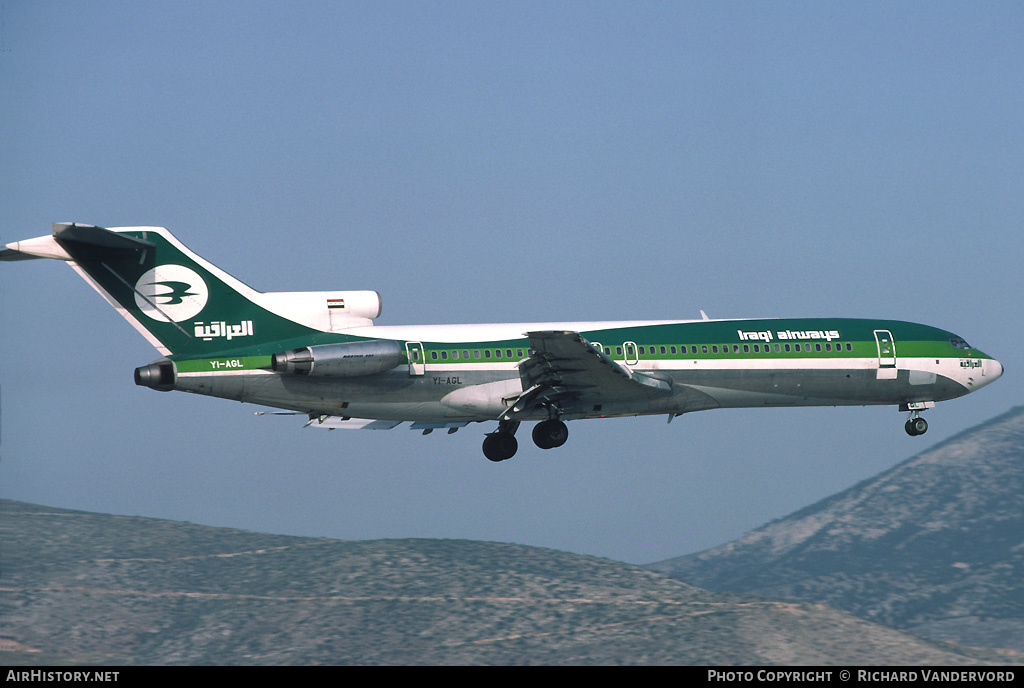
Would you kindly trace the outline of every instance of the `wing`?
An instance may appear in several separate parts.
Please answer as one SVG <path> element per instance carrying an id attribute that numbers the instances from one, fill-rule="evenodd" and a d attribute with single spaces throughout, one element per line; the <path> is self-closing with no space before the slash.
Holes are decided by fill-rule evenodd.
<path id="1" fill-rule="evenodd" d="M 582 413 L 595 402 L 624 401 L 672 394 L 671 382 L 650 375 L 637 372 L 615 362 L 577 332 L 569 331 L 536 331 L 527 333 L 531 347 L 530 357 L 520 363 L 519 369 L 524 391 L 502 415 L 503 420 L 515 420 L 528 416 L 539 408 L 557 406 L 565 414 Z"/>
<path id="2" fill-rule="evenodd" d="M 389 430 L 402 425 L 405 421 L 365 419 L 324 415 L 308 414 L 309 420 L 304 427 L 322 428 L 330 430 L 339 429 L 356 429 Z M 424 435 L 429 434 L 436 429 L 446 429 L 449 435 L 469 424 L 469 421 L 414 421 L 409 427 L 413 430 L 421 430 Z"/>

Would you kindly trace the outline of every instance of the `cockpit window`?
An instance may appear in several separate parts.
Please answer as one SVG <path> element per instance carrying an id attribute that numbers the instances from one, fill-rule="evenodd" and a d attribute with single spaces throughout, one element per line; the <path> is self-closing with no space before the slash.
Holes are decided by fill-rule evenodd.
<path id="1" fill-rule="evenodd" d="M 950 340 L 950 344 L 955 348 L 967 351 L 971 349 L 970 345 L 962 338 L 954 338 Z"/>

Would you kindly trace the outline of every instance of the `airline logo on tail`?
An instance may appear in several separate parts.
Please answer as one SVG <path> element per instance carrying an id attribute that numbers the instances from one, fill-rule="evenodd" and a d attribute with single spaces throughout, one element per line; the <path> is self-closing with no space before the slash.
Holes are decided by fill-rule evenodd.
<path id="1" fill-rule="evenodd" d="M 140 277 L 135 286 L 135 298 L 136 304 L 142 313 L 151 319 L 162 322 L 180 322 L 195 317 L 205 308 L 209 297 L 208 287 L 200 275 L 190 268 L 179 265 L 169 264 L 158 266 L 149 270 Z"/>

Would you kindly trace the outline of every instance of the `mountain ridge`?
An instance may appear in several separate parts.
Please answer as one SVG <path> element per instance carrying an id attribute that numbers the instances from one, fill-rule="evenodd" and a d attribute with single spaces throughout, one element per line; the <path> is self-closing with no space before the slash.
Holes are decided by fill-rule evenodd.
<path id="1" fill-rule="evenodd" d="M 650 564 L 650 568 L 709 589 L 820 603 L 929 638 L 986 647 L 1024 651 L 1024 593 L 1019 582 L 1024 574 L 1024 406 L 1019 406 L 921 452 L 873 478 L 767 524 L 730 543 L 701 552 Z"/>
<path id="2" fill-rule="evenodd" d="M 642 567 L 592 557 L 521 545 L 453 540 L 344 541 L 264 534 L 139 517 L 113 516 L 0 500 L 0 535 L 5 544 L 0 602 L 0 642 L 5 664 L 915 664 L 944 665 L 1004 663 L 1021 657 L 932 643 L 823 606 L 709 592 Z"/>

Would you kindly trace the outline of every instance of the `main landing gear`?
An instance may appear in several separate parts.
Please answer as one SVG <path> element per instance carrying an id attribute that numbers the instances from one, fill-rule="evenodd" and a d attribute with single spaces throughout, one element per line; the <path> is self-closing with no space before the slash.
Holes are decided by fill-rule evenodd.
<path id="1" fill-rule="evenodd" d="M 504 461 L 514 456 L 518 448 L 518 442 L 515 437 L 515 433 L 519 425 L 519 421 L 499 421 L 498 429 L 485 437 L 483 444 L 483 452 L 486 458 L 494 462 Z M 534 442 L 540 449 L 549 449 L 561 446 L 565 443 L 568 437 L 568 428 L 563 421 L 553 418 L 539 423 L 533 428 L 532 437 Z"/>
<path id="2" fill-rule="evenodd" d="M 568 429 L 566 425 L 563 421 L 556 419 L 551 419 L 538 423 L 533 429 L 532 436 L 534 442 L 540 449 L 549 449 L 561 446 L 565 443 L 568 437 Z"/>
<path id="3" fill-rule="evenodd" d="M 517 452 L 518 442 L 515 437 L 515 433 L 520 423 L 519 421 L 507 421 L 501 420 L 497 430 L 493 433 L 486 435 L 483 444 L 483 452 L 486 458 L 493 462 L 500 462 L 511 458 Z"/>

